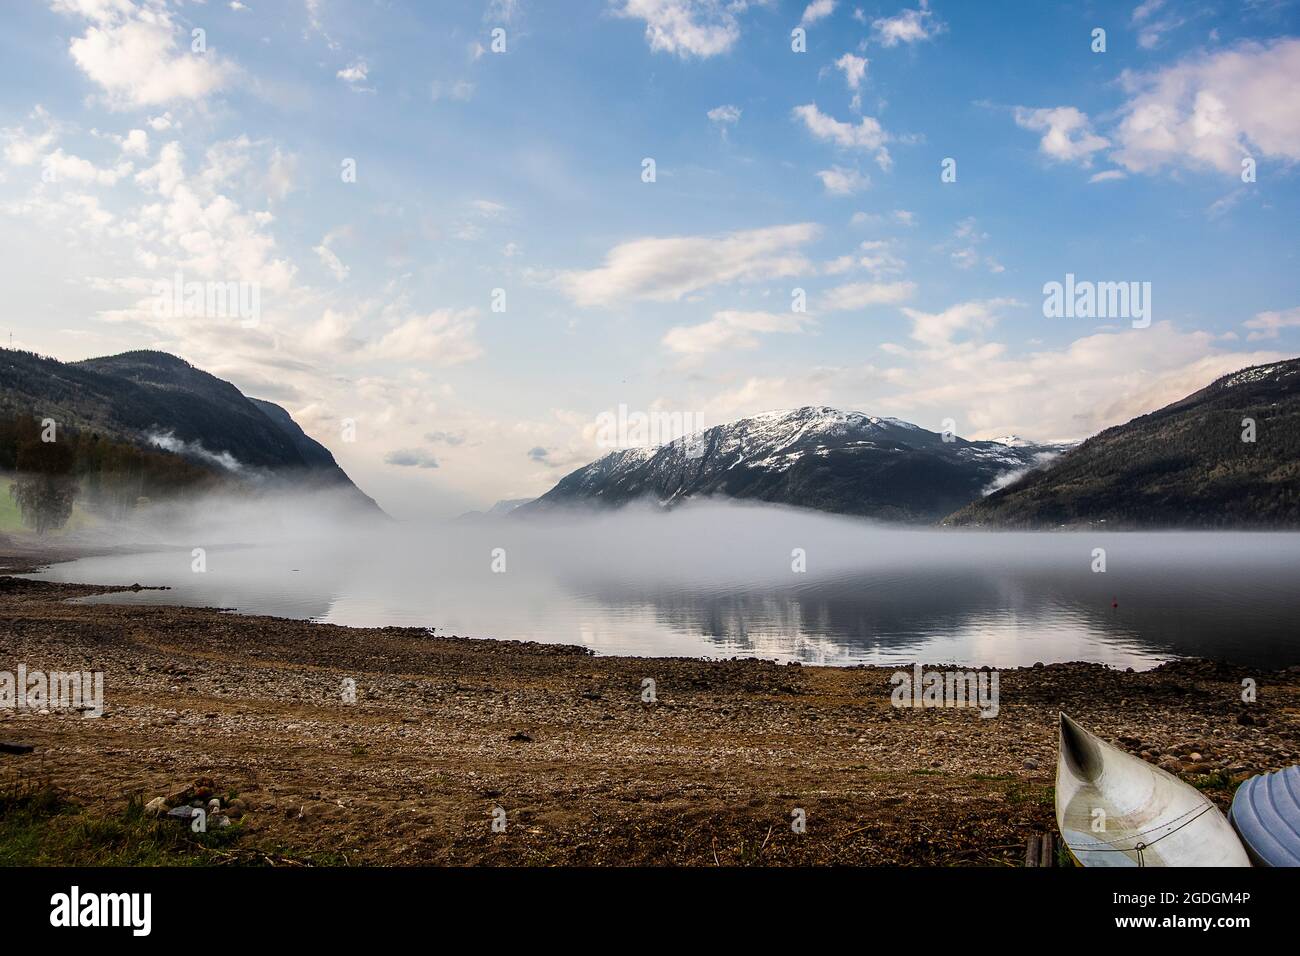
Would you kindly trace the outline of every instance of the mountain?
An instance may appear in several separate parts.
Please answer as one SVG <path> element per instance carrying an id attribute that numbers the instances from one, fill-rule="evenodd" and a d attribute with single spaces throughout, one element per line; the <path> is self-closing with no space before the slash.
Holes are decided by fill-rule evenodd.
<path id="1" fill-rule="evenodd" d="M 68 363 L 20 351 L 0 350 L 0 411 L 9 416 L 29 414 L 54 419 L 60 426 L 88 431 L 143 448 L 169 452 L 226 477 L 317 489 L 342 489 L 357 506 L 378 512 L 378 506 L 352 483 L 327 449 L 306 435 L 285 410 L 274 404 L 246 397 L 235 386 L 164 352 L 138 351 Z"/>
<path id="2" fill-rule="evenodd" d="M 456 521 L 476 521 L 489 518 L 495 519 L 503 517 L 513 512 L 521 506 L 535 500 L 528 498 L 520 498 L 516 499 L 502 499 L 493 504 L 487 511 L 474 510 L 463 513 L 457 517 Z"/>
<path id="3" fill-rule="evenodd" d="M 946 524 L 1013 527 L 1050 527 L 1106 523 L 1107 527 L 1190 528 L 1300 528 L 1300 358 L 1238 371 L 1171 405 L 1099 433 L 1049 465 L 954 513 Z M 1254 420 L 1254 442 L 1243 440 L 1244 419 Z"/>
<path id="4" fill-rule="evenodd" d="M 534 514 L 558 507 L 590 505 L 616 507 L 647 498 L 667 508 L 686 499 L 714 496 L 776 503 L 903 522 L 933 522 L 1022 471 L 1034 467 L 1061 450 L 1060 446 L 1009 445 L 943 436 L 906 422 L 818 406 L 765 414 L 712 428 L 657 448 L 633 448 L 614 451 L 566 476 L 543 496 L 516 509 L 515 514 Z"/>

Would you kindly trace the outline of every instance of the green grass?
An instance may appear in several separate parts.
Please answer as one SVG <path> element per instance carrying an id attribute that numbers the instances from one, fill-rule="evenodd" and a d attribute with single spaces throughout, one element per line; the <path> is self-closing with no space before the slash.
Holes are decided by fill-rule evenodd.
<path id="1" fill-rule="evenodd" d="M 0 476 L 0 533 L 33 533 L 23 524 L 17 504 L 10 493 L 11 479 Z M 99 520 L 84 509 L 80 503 L 74 503 L 72 513 L 66 526 L 53 534 L 79 530 L 97 525 Z"/>
<path id="2" fill-rule="evenodd" d="M 245 833 L 240 823 L 195 834 L 183 823 L 149 814 L 138 797 L 131 797 L 122 811 L 96 816 L 81 808 L 50 784 L 28 784 L 0 793 L 0 866 L 156 866 L 263 865 L 271 862 L 290 861 L 308 865 L 338 865 L 344 862 L 338 854 L 304 855 L 279 846 L 268 852 L 242 844 Z"/>
<path id="3" fill-rule="evenodd" d="M 1012 804 L 1026 804 L 1053 807 L 1055 803 L 1055 792 L 1054 787 L 1028 783 L 1013 783 L 1005 789 L 1005 799 Z"/>

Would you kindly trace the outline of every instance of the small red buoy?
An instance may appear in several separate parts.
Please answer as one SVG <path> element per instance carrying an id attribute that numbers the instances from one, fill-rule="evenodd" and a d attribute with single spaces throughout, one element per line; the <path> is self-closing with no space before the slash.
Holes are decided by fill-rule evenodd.
<path id="1" fill-rule="evenodd" d="M 1112 600 L 1112 605 L 1111 605 L 1113 609 L 1117 608 L 1118 606 L 1117 600 L 1113 597 Z"/>

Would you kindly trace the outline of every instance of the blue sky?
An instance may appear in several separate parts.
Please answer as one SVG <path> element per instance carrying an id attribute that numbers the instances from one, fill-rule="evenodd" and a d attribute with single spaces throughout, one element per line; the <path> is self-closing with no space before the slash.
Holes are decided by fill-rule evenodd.
<path id="1" fill-rule="evenodd" d="M 939 431 L 948 417 L 965 437 L 1079 438 L 1180 397 L 1231 369 L 1300 353 L 1300 287 L 1295 225 L 1300 194 L 1300 16 L 1295 2 L 960 3 L 758 2 L 739 0 L 596 0 L 477 2 L 58 0 L 6 6 L 0 40 L 0 267 L 15 344 L 69 360 L 135 348 L 164 348 L 289 409 L 381 503 L 398 515 L 445 514 L 537 492 L 605 450 L 597 441 L 600 415 L 618 409 L 688 413 L 707 425 L 774 408 L 823 403 L 903 418 Z M 1127 317 L 1044 318 L 1043 286 L 1070 273 L 1085 281 L 1151 283 L 1151 325 L 1136 329 Z M 223 315 L 158 315 L 157 283 L 180 273 L 185 281 L 256 284 L 260 306 L 255 327 Z M 791 311 L 793 289 L 805 290 L 807 312 Z M 791 30 L 803 28 L 807 51 L 793 52 Z M 943 160 L 956 160 L 956 181 L 941 181 Z M 340 176 L 346 159 L 356 160 L 355 183 Z"/>

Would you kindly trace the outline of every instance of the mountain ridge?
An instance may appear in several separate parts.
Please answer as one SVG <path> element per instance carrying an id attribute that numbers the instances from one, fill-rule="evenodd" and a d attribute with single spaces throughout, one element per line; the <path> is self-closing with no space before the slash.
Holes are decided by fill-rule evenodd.
<path id="1" fill-rule="evenodd" d="M 617 449 L 563 477 L 550 491 L 513 512 L 522 516 L 568 506 L 616 507 L 647 499 L 666 509 L 685 499 L 716 496 L 789 505 L 910 523 L 932 523 L 980 494 L 982 490 L 1009 473 L 1038 466 L 1043 457 L 1058 453 L 1063 446 L 1027 444 L 1019 447 L 942 435 L 901 420 L 818 405 L 763 413 L 680 438 L 661 446 Z"/>
<path id="2" fill-rule="evenodd" d="M 324 446 L 309 437 L 281 406 L 244 395 L 237 387 L 167 352 L 139 350 L 67 363 L 33 353 L 0 349 L 0 411 L 52 418 L 61 425 L 101 433 L 143 448 L 160 449 L 189 459 L 211 470 L 266 476 L 291 488 L 342 489 L 356 506 L 383 514 L 378 505 L 355 485 Z"/>
<path id="3" fill-rule="evenodd" d="M 944 522 L 956 526 L 1031 528 L 1102 524 L 1112 527 L 1169 528 L 1300 528 L 1300 358 L 1245 368 L 1223 376 L 1178 401 L 1098 433 L 1046 467 L 954 512 Z"/>

